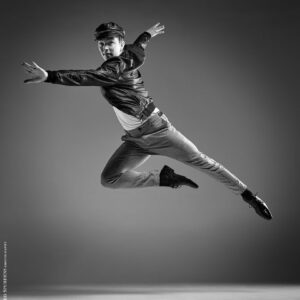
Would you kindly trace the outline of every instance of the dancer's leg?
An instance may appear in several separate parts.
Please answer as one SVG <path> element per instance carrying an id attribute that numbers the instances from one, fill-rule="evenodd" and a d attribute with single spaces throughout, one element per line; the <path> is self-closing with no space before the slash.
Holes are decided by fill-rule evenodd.
<path id="1" fill-rule="evenodd" d="M 139 147 L 134 143 L 125 141 L 115 152 L 111 157 L 105 167 L 101 175 L 101 182 L 103 186 L 110 188 L 126 188 L 147 187 L 152 186 L 159 185 L 159 171 L 142 172 L 138 172 L 133 170 L 145 162 L 150 156 L 147 152 Z"/>
<path id="2" fill-rule="evenodd" d="M 146 130 L 147 134 L 140 137 L 127 137 L 126 139 L 133 142 L 142 149 L 147 149 L 148 153 L 158 155 L 168 156 L 191 166 L 206 173 L 225 185 L 236 193 L 239 194 L 243 193 L 247 187 L 242 181 L 222 165 L 206 155 L 200 152 L 194 144 L 182 134 L 174 128 L 165 115 L 159 117 L 157 116 L 152 118 L 152 123 L 164 123 L 165 125 L 163 129 L 149 134 Z"/>
<path id="3" fill-rule="evenodd" d="M 180 161 L 197 169 L 206 173 L 227 186 L 231 190 L 238 194 L 242 193 L 246 190 L 247 186 L 237 177 L 222 165 L 206 155 L 199 151 L 195 145 L 181 133 L 171 126 L 167 132 L 165 137 L 168 141 L 168 149 L 164 149 L 160 150 L 160 154 L 165 155 L 172 158 Z"/>

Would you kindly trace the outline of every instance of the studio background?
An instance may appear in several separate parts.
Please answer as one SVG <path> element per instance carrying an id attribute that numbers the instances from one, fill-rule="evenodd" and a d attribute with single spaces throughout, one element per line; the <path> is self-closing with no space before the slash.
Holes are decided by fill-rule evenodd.
<path id="1" fill-rule="evenodd" d="M 61 284 L 278 283 L 300 283 L 299 200 L 298 184 L 299 178 L 298 140 L 299 134 L 299 56 L 300 10 L 298 1 L 78 1 L 19 1 L 12 0 L 0 2 L 1 62 L 1 117 L 1 194 L 0 225 L 1 243 L 8 241 L 8 287 Z M 92 33 L 101 22 L 114 21 L 126 28 L 126 41 L 130 43 L 141 33 L 159 21 L 166 26 L 165 34 L 152 39 L 147 48 L 147 60 L 141 69 L 146 87 L 158 106 L 168 117 L 174 126 L 194 142 L 200 150 L 225 165 L 266 201 L 275 217 L 270 223 L 261 219 L 241 199 L 206 175 L 173 160 L 161 157 L 152 157 L 140 169 L 160 169 L 165 164 L 199 183 L 199 190 L 158 188 L 109 190 L 100 185 L 100 174 L 108 159 L 120 144 L 123 131 L 110 106 L 101 95 L 98 87 L 69 87 L 49 84 L 23 85 L 26 75 L 21 66 L 22 61 L 34 61 L 47 70 L 97 68 L 102 62 Z"/>

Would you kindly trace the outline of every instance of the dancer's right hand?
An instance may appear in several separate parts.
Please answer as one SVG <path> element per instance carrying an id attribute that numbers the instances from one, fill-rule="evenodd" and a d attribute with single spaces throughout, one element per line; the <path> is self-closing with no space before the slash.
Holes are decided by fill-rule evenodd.
<path id="1" fill-rule="evenodd" d="M 39 83 L 43 82 L 47 79 L 48 75 L 47 71 L 42 68 L 39 66 L 34 62 L 31 63 L 33 64 L 26 63 L 28 62 L 23 62 L 22 65 L 23 66 L 25 71 L 30 75 L 30 78 L 24 80 L 24 83 Z"/>

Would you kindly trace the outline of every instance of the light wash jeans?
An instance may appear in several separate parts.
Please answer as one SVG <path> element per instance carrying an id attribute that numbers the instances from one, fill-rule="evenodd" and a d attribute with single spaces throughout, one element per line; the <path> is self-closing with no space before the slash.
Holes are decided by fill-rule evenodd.
<path id="1" fill-rule="evenodd" d="M 141 126 L 133 130 L 127 132 L 122 138 L 123 142 L 111 157 L 105 167 L 101 175 L 101 184 L 110 188 L 133 188 L 142 187 L 159 186 L 159 171 L 155 170 L 146 172 L 140 172 L 133 170 L 142 164 L 152 155 L 160 155 L 170 157 L 206 173 L 225 185 L 235 193 L 240 194 L 246 190 L 247 186 L 238 178 L 223 166 L 211 158 L 200 152 L 192 142 L 174 128 L 165 115 L 159 116 L 158 114 L 154 114 Z"/>

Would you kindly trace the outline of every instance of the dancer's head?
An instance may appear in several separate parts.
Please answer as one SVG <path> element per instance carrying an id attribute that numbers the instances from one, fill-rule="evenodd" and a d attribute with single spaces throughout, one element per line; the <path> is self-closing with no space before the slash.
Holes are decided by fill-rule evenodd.
<path id="1" fill-rule="evenodd" d="M 125 32 L 123 28 L 117 24 L 113 22 L 109 22 L 107 23 L 103 23 L 98 26 L 95 31 L 95 39 L 97 42 L 99 51 L 104 60 L 114 57 L 118 56 L 122 53 L 125 43 L 124 36 L 125 38 Z"/>

